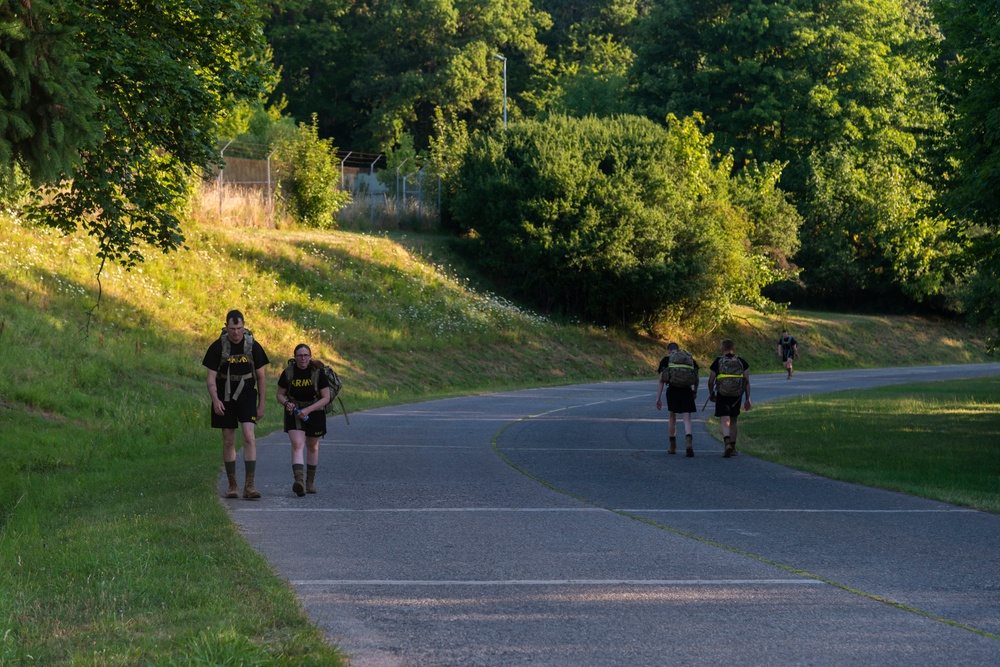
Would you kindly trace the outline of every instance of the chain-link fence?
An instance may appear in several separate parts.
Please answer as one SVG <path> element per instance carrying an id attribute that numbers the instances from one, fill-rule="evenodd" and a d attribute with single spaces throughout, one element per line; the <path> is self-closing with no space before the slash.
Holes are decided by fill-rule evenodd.
<path id="1" fill-rule="evenodd" d="M 341 150 L 336 153 L 340 176 L 338 188 L 351 193 L 352 202 L 337 214 L 338 225 L 345 228 L 386 230 L 393 229 L 430 229 L 440 225 L 441 179 L 437 174 L 430 174 L 426 166 L 420 166 L 413 160 L 406 160 L 394 170 L 388 170 L 386 155 Z M 222 166 L 216 175 L 209 174 L 205 180 L 214 184 L 217 191 L 219 217 L 224 220 L 234 207 L 226 204 L 238 201 L 243 205 L 256 200 L 267 213 L 268 226 L 273 227 L 280 180 L 294 165 L 275 160 L 276 149 L 263 144 L 229 141 L 219 149 Z"/>
<path id="2" fill-rule="evenodd" d="M 266 211 L 268 227 L 274 227 L 275 203 L 281 171 L 285 165 L 275 160 L 276 149 L 263 144 L 231 141 L 224 144 L 220 149 L 221 165 L 217 174 L 208 174 L 206 180 L 215 185 L 218 202 L 218 212 L 220 220 L 235 216 L 234 208 L 238 202 L 240 206 L 259 205 Z"/>
<path id="3" fill-rule="evenodd" d="M 341 187 L 352 192 L 352 203 L 338 214 L 338 223 L 344 227 L 360 229 L 364 228 L 381 230 L 396 229 L 425 230 L 438 227 L 440 222 L 441 181 L 436 174 L 430 174 L 426 166 L 421 167 L 412 160 L 407 160 L 394 169 L 388 168 L 386 156 L 339 150 L 337 158 L 341 161 L 342 182 Z"/>

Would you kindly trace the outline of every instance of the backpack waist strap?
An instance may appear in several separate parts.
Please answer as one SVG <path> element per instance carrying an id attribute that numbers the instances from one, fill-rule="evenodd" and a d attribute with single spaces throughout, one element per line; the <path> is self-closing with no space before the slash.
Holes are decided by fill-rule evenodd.
<path id="1" fill-rule="evenodd" d="M 225 389 L 225 401 L 237 400 L 241 394 L 247 380 L 255 377 L 253 372 L 241 375 L 233 375 L 227 371 Z M 239 380 L 234 393 L 233 387 L 232 387 L 234 380 Z"/>

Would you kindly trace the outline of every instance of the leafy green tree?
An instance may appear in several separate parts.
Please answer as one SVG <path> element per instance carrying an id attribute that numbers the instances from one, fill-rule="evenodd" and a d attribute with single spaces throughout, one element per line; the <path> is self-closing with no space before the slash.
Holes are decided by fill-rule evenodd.
<path id="1" fill-rule="evenodd" d="M 751 246 L 772 260 L 778 269 L 791 270 L 790 258 L 800 249 L 799 231 L 802 220 L 794 206 L 789 201 L 787 196 L 778 186 L 784 165 L 777 163 L 769 163 L 762 165 L 751 163 L 737 173 L 732 180 L 731 197 L 733 203 L 743 209 L 750 218 L 749 239 Z"/>
<path id="2" fill-rule="evenodd" d="M 773 210 L 796 218 L 773 187 L 773 166 L 764 169 L 771 177 L 734 182 L 730 177 L 731 158 L 716 160 L 697 118 L 670 119 L 667 130 L 648 120 L 632 116 L 577 119 L 556 114 L 544 121 L 522 121 L 503 132 L 480 135 L 471 141 L 451 205 L 453 218 L 476 243 L 475 258 L 510 291 L 547 309 L 580 315 L 596 321 L 649 327 L 663 318 L 716 320 L 727 317 L 734 302 L 761 302 L 759 289 L 779 274 L 768 254 L 780 247 L 791 248 L 795 240 L 783 239 L 770 248 L 752 245 L 754 229 L 780 228 L 783 223 L 771 220 Z M 741 188 L 743 198 L 752 191 L 772 201 L 750 212 L 736 204 L 734 190 Z"/>
<path id="3" fill-rule="evenodd" d="M 553 51 L 569 48 L 586 40 L 587 36 L 593 36 L 599 38 L 610 37 L 617 42 L 625 41 L 629 33 L 633 20 L 638 16 L 641 6 L 646 4 L 644 0 L 536 0 L 535 6 L 550 17 L 551 24 L 549 29 L 540 35 L 540 41 Z"/>
<path id="4" fill-rule="evenodd" d="M 215 132 L 219 141 L 236 140 L 252 141 L 269 146 L 273 146 L 281 142 L 283 138 L 290 138 L 296 129 L 295 119 L 284 113 L 289 101 L 284 96 L 275 96 L 275 91 L 280 82 L 279 72 L 271 69 L 262 83 L 263 88 L 256 98 L 232 98 L 225 104 L 217 119 Z M 272 50 L 267 48 L 262 57 L 267 61 L 273 61 Z M 275 99 L 269 103 L 270 97 Z"/>
<path id="5" fill-rule="evenodd" d="M 551 107 L 553 111 L 581 117 L 587 115 L 607 116 L 627 111 L 631 85 L 629 75 L 634 56 L 628 45 L 633 23 L 638 15 L 639 7 L 637 0 L 541 0 L 537 5 L 552 17 L 552 28 L 541 35 L 540 39 L 556 57 Z"/>
<path id="6" fill-rule="evenodd" d="M 79 150 L 96 140 L 100 127 L 92 118 L 99 102 L 93 90 L 96 80 L 76 44 L 76 30 L 62 10 L 64 2 L 0 0 L 0 190 L 5 181 L 12 187 L 19 173 L 34 185 L 58 180 L 79 161 Z"/>
<path id="7" fill-rule="evenodd" d="M 581 59 L 562 63 L 558 79 L 560 83 L 559 92 L 552 104 L 553 110 L 577 116 L 609 116 L 626 111 L 631 87 L 629 76 L 633 55 L 629 49 L 608 36 L 602 37 L 588 36 L 585 45 L 579 49 Z"/>
<path id="8" fill-rule="evenodd" d="M 446 178 L 458 172 L 462 165 L 462 156 L 468 148 L 470 138 L 467 123 L 451 113 L 446 113 L 439 108 L 435 111 L 435 124 L 434 131 L 429 138 L 429 157 L 431 172 Z"/>
<path id="9" fill-rule="evenodd" d="M 510 117 L 517 117 L 522 107 L 530 114 L 540 103 L 538 94 L 529 94 L 534 81 L 551 67 L 536 34 L 547 25 L 547 17 L 533 8 L 529 0 L 432 0 L 416 3 L 399 0 L 371 0 L 343 3 L 274 2 L 268 34 L 287 81 L 278 91 L 288 93 L 291 114 L 299 115 L 304 110 L 320 112 L 322 134 L 338 136 L 356 150 L 382 151 L 397 144 L 405 132 L 412 135 L 419 150 L 427 148 L 434 129 L 437 109 L 466 124 L 470 131 L 491 126 L 501 118 L 503 101 L 502 64 L 493 57 L 498 53 L 508 58 L 508 104 Z"/>
<path id="10" fill-rule="evenodd" d="M 358 17 L 350 14 L 357 4 L 354 0 L 269 0 L 266 5 L 265 35 L 273 53 L 273 62 L 282 74 L 273 97 L 287 99 L 286 112 L 294 118 L 304 120 L 316 113 L 319 124 L 319 133 L 325 137 L 343 137 L 354 146 L 353 137 L 365 123 L 367 111 L 356 106 L 351 94 L 352 87 L 359 76 L 359 68 L 365 58 L 378 58 L 378 53 L 366 46 L 356 28 L 364 13 L 357 7 Z"/>
<path id="11" fill-rule="evenodd" d="M 127 267 L 142 261 L 144 244 L 167 252 L 183 243 L 179 214 L 190 174 L 217 160 L 216 121 L 221 111 L 236 98 L 259 98 L 271 66 L 264 60 L 265 48 L 257 5 L 233 0 L 203 0 L 196 5 L 180 0 L 151 3 L 128 1 L 111 3 L 65 2 L 59 5 L 62 24 L 74 26 L 75 54 L 94 76 L 94 93 L 100 106 L 92 121 L 100 124 L 99 140 L 77 148 L 80 157 L 69 173 L 67 183 L 51 188 L 51 198 L 37 203 L 33 217 L 68 232 L 81 226 L 99 241 L 98 258 L 118 262 Z"/>
<path id="12" fill-rule="evenodd" d="M 945 36 L 944 50 L 950 57 L 943 75 L 953 113 L 950 124 L 951 154 L 954 168 L 948 175 L 949 187 L 942 198 L 945 209 L 965 224 L 963 235 L 971 240 L 972 247 L 967 257 L 971 278 L 967 298 L 971 313 L 990 323 L 994 330 L 993 347 L 1000 346 L 1000 117 L 997 112 L 1000 106 L 1000 8 L 996 3 L 965 0 L 938 0 L 933 6 Z"/>
<path id="13" fill-rule="evenodd" d="M 926 184 L 917 181 L 911 171 L 891 159 L 876 155 L 865 155 L 834 149 L 821 156 L 815 154 L 812 166 L 812 198 L 804 206 L 814 223 L 803 232 L 805 249 L 798 257 L 807 266 L 812 267 L 813 292 L 843 302 L 849 296 L 889 309 L 894 299 L 920 300 L 928 295 L 940 293 L 946 285 L 948 269 L 959 248 L 949 240 L 949 226 L 945 218 L 929 214 L 934 191 Z M 860 301 L 846 304 L 860 307 Z M 819 251 L 824 257 L 811 256 Z"/>
<path id="14" fill-rule="evenodd" d="M 927 256 L 914 259 L 910 250 L 928 240 L 927 233 L 947 231 L 926 213 L 932 182 L 930 149 L 943 121 L 933 77 L 938 39 L 923 3 L 898 0 L 755 0 L 739 3 L 728 0 L 655 0 L 649 16 L 642 20 L 634 46 L 636 53 L 637 110 L 654 117 L 702 110 L 721 150 L 733 149 L 738 167 L 748 160 L 787 162 L 780 185 L 791 193 L 805 220 L 799 261 L 814 295 L 856 296 L 878 283 L 886 286 L 886 291 L 920 300 L 938 293 L 949 280 L 936 256 L 946 245 L 943 238 L 932 238 Z M 838 217 L 828 204 L 838 197 L 850 197 Z M 876 245 L 848 252 L 845 246 L 856 239 Z M 826 292 L 831 274 L 838 274 L 837 295 Z M 852 182 L 835 184 L 828 181 L 831 173 Z M 842 263 L 848 256 L 855 264 L 848 269 Z M 876 169 L 877 177 L 869 177 L 868 168 Z"/>

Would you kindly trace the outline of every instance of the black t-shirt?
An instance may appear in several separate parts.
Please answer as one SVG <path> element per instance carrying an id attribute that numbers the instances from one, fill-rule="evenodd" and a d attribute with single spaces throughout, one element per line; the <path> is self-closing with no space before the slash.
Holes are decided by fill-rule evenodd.
<path id="1" fill-rule="evenodd" d="M 787 339 L 783 338 L 779 338 L 778 344 L 781 346 L 783 354 L 787 356 L 788 355 L 793 353 L 795 351 L 793 349 L 797 342 L 794 336 L 789 335 Z"/>
<path id="2" fill-rule="evenodd" d="M 219 396 L 224 397 L 223 391 L 228 373 L 234 376 L 244 375 L 268 365 L 270 361 L 261 345 L 255 339 L 252 348 L 252 365 L 244 350 L 246 338 L 238 343 L 230 343 L 230 356 L 226 359 L 222 359 L 222 345 L 221 338 L 217 338 L 209 347 L 203 359 L 203 366 L 209 369 L 218 371 L 217 384 L 220 390 Z M 254 376 L 246 380 L 250 387 L 254 387 L 256 383 L 255 372 Z"/>
<path id="3" fill-rule="evenodd" d="M 314 371 L 310 368 L 300 369 L 297 365 L 293 365 L 291 379 L 284 371 L 278 379 L 278 386 L 286 390 L 287 399 L 300 403 L 311 404 L 320 398 L 322 389 L 331 387 L 325 374 L 318 372 L 317 387 L 312 386 L 314 382 L 313 375 Z"/>

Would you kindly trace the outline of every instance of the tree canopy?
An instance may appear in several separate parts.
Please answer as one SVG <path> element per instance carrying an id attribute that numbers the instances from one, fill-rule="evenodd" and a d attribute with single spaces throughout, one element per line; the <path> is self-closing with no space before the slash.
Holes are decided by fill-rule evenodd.
<path id="1" fill-rule="evenodd" d="M 856 299 L 882 298 L 881 307 L 898 294 L 918 301 L 939 293 L 948 281 L 942 257 L 952 250 L 943 238 L 947 225 L 927 212 L 934 195 L 929 155 L 943 122 L 933 73 L 939 38 L 922 4 L 900 0 L 753 0 L 749 2 L 685 0 L 654 0 L 649 15 L 642 21 L 636 45 L 636 110 L 653 117 L 702 111 L 721 151 L 733 149 L 737 167 L 745 160 L 775 160 L 787 163 L 780 185 L 792 195 L 805 220 L 800 261 L 812 295 L 839 301 L 850 294 Z"/>
<path id="2" fill-rule="evenodd" d="M 950 116 L 950 152 L 951 162 L 947 180 L 948 186 L 942 201 L 945 209 L 957 219 L 964 222 L 963 235 L 971 241 L 972 247 L 966 261 L 970 274 L 967 298 L 970 310 L 980 318 L 991 323 L 994 333 L 992 346 L 1000 348 L 1000 263 L 1000 107 L 1000 5 L 966 0 L 940 0 L 933 5 L 945 35 L 945 52 L 950 57 L 942 76 L 953 112 Z"/>
<path id="3" fill-rule="evenodd" d="M 0 0 L 0 184 L 12 178 L 15 165 L 36 185 L 57 180 L 79 161 L 78 149 L 96 139 L 100 128 L 93 117 L 99 103 L 93 89 L 97 80 L 74 41 L 75 29 L 60 10 L 61 4 L 39 1 L 28 3 L 17 0 Z"/>
<path id="4" fill-rule="evenodd" d="M 291 114 L 320 112 L 320 130 L 360 150 L 383 150 L 398 143 L 404 132 L 412 135 L 420 149 L 428 147 L 438 109 L 474 129 L 488 127 L 500 120 L 503 101 L 502 63 L 493 57 L 498 54 L 509 59 L 508 97 L 510 116 L 536 112 L 539 94 L 531 85 L 551 67 L 537 36 L 548 24 L 548 16 L 536 10 L 530 0 L 436 0 L 416 4 L 399 0 L 327 2 L 271 2 L 267 29 L 284 75 L 277 92 L 288 96 Z"/>
<path id="5" fill-rule="evenodd" d="M 110 3 L 57 0 L 50 3 L 3 3 L 5 59 L 16 65 L 15 99 L 21 102 L 4 116 L 26 122 L 7 122 L 3 128 L 4 145 L 36 180 L 44 180 L 52 192 L 34 208 L 34 216 L 42 222 L 69 231 L 82 226 L 99 241 L 99 257 L 129 266 L 141 260 L 144 243 L 166 251 L 183 243 L 179 213 L 190 176 L 217 160 L 215 125 L 219 114 L 240 98 L 259 99 L 270 68 L 258 10 L 254 4 L 228 0 L 203 0 L 195 5 L 179 0 L 151 3 L 131 1 Z M 54 160 L 47 164 L 48 147 L 55 147 Z"/>

